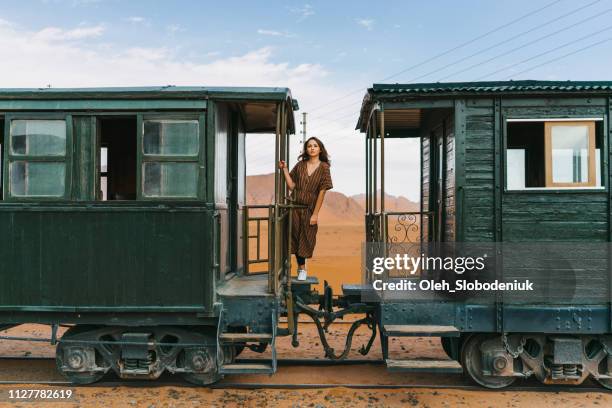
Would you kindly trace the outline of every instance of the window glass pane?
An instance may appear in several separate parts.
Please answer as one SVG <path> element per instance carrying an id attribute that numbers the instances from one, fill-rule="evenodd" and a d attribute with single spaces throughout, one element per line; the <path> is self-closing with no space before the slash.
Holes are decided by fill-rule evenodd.
<path id="1" fill-rule="evenodd" d="M 150 197 L 197 197 L 198 163 L 193 163 L 148 162 L 143 165 L 143 195 Z"/>
<path id="2" fill-rule="evenodd" d="M 588 161 L 589 139 L 589 131 L 587 126 L 579 125 L 556 125 L 551 128 L 552 162 L 552 174 L 554 183 L 584 183 L 588 182 Z"/>
<path id="3" fill-rule="evenodd" d="M 11 139 L 12 153 L 18 155 L 47 155 L 62 156 L 66 154 L 66 122 L 63 120 L 13 120 L 11 123 Z"/>
<path id="4" fill-rule="evenodd" d="M 525 163 L 525 149 L 508 149 L 506 153 L 507 165 L 507 188 L 511 190 L 518 189 L 525 189 L 525 172 L 526 168 Z"/>
<path id="5" fill-rule="evenodd" d="M 34 162 L 16 161 L 10 164 L 10 173 L 9 171 L 11 194 L 14 196 L 49 196 L 60 197 L 64 195 L 65 187 L 65 163 Z"/>
<path id="6" fill-rule="evenodd" d="M 144 123 L 144 131 L 143 146 L 145 154 L 154 155 L 197 155 L 199 148 L 199 124 L 197 120 L 186 121 L 184 120 L 146 120 Z"/>

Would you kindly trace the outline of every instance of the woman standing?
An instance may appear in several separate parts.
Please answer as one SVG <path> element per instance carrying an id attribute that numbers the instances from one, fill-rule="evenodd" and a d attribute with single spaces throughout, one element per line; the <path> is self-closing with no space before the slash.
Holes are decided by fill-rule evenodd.
<path id="1" fill-rule="evenodd" d="M 301 209 L 294 209 L 292 220 L 291 252 L 295 254 L 298 265 L 298 280 L 306 280 L 307 274 L 305 267 L 305 258 L 311 258 L 316 242 L 316 236 L 318 229 L 318 215 L 324 200 L 326 190 L 333 188 L 330 172 L 330 164 L 327 152 L 323 144 L 318 138 L 310 137 L 304 144 L 302 153 L 298 158 L 298 162 L 289 173 L 287 165 L 284 161 L 279 161 L 279 167 L 283 173 L 289 189 L 296 192 L 294 199 L 297 203 L 308 207 Z"/>

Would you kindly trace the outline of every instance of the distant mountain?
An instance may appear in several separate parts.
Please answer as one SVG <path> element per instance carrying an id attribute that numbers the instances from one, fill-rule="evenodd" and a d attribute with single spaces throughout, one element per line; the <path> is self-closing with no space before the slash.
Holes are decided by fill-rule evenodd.
<path id="1" fill-rule="evenodd" d="M 385 207 L 386 211 L 419 211 L 420 207 L 419 202 L 414 202 L 402 196 L 396 196 L 385 194 Z M 360 194 L 351 196 L 362 208 L 365 208 L 365 194 Z M 378 190 L 378 199 L 380 199 L 380 190 Z"/>
<path id="2" fill-rule="evenodd" d="M 361 194 L 349 197 L 342 193 L 331 190 L 327 192 L 324 203 L 319 216 L 321 223 L 330 225 L 347 224 L 362 224 L 365 204 L 365 195 Z M 264 175 L 255 175 L 247 177 L 247 184 L 246 195 L 247 203 L 251 205 L 262 205 L 271 204 L 274 199 L 274 174 L 266 174 Z M 420 205 L 400 196 L 386 195 L 386 207 L 387 211 L 418 211 Z"/>

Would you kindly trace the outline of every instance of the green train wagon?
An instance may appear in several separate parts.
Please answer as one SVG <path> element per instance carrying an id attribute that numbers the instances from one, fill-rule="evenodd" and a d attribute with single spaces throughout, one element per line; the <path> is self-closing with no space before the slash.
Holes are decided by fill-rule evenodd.
<path id="1" fill-rule="evenodd" d="M 365 135 L 366 240 L 392 248 L 413 243 L 424 246 L 423 253 L 445 247 L 451 252 L 478 248 L 493 262 L 489 278 L 505 282 L 530 282 L 535 289 L 523 292 L 501 291 L 488 294 L 484 291 L 449 295 L 449 290 L 434 291 L 424 298 L 383 296 L 380 302 L 379 319 L 384 355 L 391 369 L 409 371 L 438 370 L 463 371 L 485 387 L 500 388 L 512 384 L 516 379 L 534 376 L 544 383 L 579 384 L 591 375 L 605 387 L 612 387 L 612 290 L 610 244 L 612 237 L 612 210 L 610 129 L 612 117 L 612 82 L 598 81 L 523 81 L 402 84 L 373 84 L 364 97 L 356 128 Z M 416 138 L 421 152 L 416 164 L 420 171 L 420 210 L 410 212 L 390 211 L 385 207 L 385 150 L 395 138 Z M 453 366 L 444 360 L 418 364 L 389 355 L 388 338 L 421 335 L 439 337 L 450 358 L 458 362 Z M 412 277 L 415 282 L 426 279 L 441 283 L 440 276 Z M 365 281 L 371 284 L 376 278 L 370 269 Z"/>
<path id="2" fill-rule="evenodd" d="M 294 130 L 293 111 L 299 107 L 287 88 L 163 87 L 143 88 L 25 89 L 0 89 L 0 138 L 2 182 L 0 208 L 0 329 L 26 323 L 52 324 L 52 342 L 57 344 L 58 369 L 74 382 L 81 383 L 93 382 L 112 369 L 123 378 L 157 378 L 164 370 L 179 373 L 195 383 L 209 383 L 218 379 L 217 357 L 232 362 L 237 347 L 225 346 L 227 357 L 217 356 L 217 342 L 224 283 L 244 271 L 243 218 L 245 214 L 245 134 L 270 133 L 282 144 Z M 273 282 L 259 278 L 254 286 L 266 296 Z M 264 297 L 268 328 L 271 333 L 271 296 Z M 71 326 L 58 341 L 59 324 Z"/>

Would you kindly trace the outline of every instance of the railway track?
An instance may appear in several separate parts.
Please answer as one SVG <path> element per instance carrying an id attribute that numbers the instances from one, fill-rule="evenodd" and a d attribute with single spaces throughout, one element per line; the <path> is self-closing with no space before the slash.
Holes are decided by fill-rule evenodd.
<path id="1" fill-rule="evenodd" d="M 213 389 L 231 389 L 250 390 L 277 389 L 296 390 L 341 388 L 379 390 L 410 389 L 450 389 L 476 391 L 503 392 L 496 390 L 490 390 L 471 383 L 462 375 L 433 376 L 424 380 L 422 377 L 413 382 L 400 382 L 388 384 L 359 383 L 351 382 L 324 383 L 306 382 L 273 382 L 274 376 L 257 376 L 258 381 L 234 381 L 235 376 L 227 376 L 224 380 L 209 387 Z M 170 374 L 165 374 L 156 381 L 128 380 L 121 380 L 111 373 L 103 380 L 91 385 L 82 385 L 78 387 L 121 387 L 150 388 L 163 387 L 200 388 L 202 387 L 185 382 Z M 590 381 L 578 386 L 543 385 L 535 380 L 531 379 L 510 387 L 504 391 L 519 392 L 531 392 L 612 393 Z M 278 365 L 282 368 L 316 367 L 351 366 L 361 366 L 365 370 L 370 370 L 374 367 L 382 368 L 384 361 L 363 359 L 355 360 L 336 361 L 313 359 L 278 359 Z M 77 387 L 66 380 L 40 380 L 24 379 L 22 380 L 0 380 L 0 386 L 13 385 L 20 385 L 61 386 L 73 388 Z M 56 359 L 51 357 L 37 356 L 0 356 L 0 361 L 26 361 L 44 363 L 50 363 Z M 241 359 L 240 362 L 252 362 L 252 359 Z"/>

